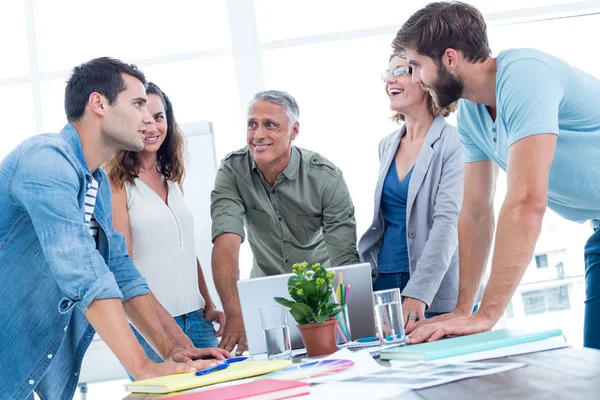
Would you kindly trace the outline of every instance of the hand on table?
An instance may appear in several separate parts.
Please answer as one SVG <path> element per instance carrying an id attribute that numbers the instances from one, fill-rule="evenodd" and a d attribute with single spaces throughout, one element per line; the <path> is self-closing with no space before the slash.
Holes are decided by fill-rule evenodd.
<path id="1" fill-rule="evenodd" d="M 241 317 L 230 317 L 227 321 L 222 337 L 218 347 L 231 352 L 237 344 L 236 355 L 240 355 L 247 350 L 247 341 L 243 321 Z"/>
<path id="2" fill-rule="evenodd" d="M 443 320 L 433 321 L 423 324 L 414 329 L 407 338 L 407 344 L 415 344 L 427 341 L 435 341 L 445 336 L 452 335 L 460 336 L 488 331 L 493 328 L 495 322 L 479 313 L 476 313 L 470 316 L 457 316 Z"/>
<path id="3" fill-rule="evenodd" d="M 404 297 L 402 304 L 402 313 L 404 321 L 404 325 L 406 333 L 412 331 L 416 325 L 418 321 L 425 320 L 424 312 L 426 307 L 425 303 L 417 299 L 409 297 Z"/>

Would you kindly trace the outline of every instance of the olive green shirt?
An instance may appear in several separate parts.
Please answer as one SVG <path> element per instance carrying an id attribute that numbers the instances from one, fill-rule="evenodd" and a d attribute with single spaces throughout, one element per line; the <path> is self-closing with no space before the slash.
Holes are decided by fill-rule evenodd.
<path id="1" fill-rule="evenodd" d="M 233 152 L 226 156 L 216 174 L 215 186 L 211 196 L 212 240 L 224 233 L 234 233 L 245 239 L 244 225 L 248 233 L 248 239 L 254 258 L 251 277 L 267 276 L 291 272 L 293 263 L 306 261 L 311 265 L 318 262 L 325 266 L 338 266 L 358 263 L 358 256 L 356 246 L 356 228 L 353 204 L 341 171 L 333 163 L 316 153 L 293 146 L 289 164 L 272 185 L 263 177 L 247 148 Z"/>

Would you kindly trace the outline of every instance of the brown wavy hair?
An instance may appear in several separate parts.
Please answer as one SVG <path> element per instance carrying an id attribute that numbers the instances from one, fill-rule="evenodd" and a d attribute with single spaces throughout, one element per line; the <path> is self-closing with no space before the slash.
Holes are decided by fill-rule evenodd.
<path id="1" fill-rule="evenodd" d="M 170 100 L 166 94 L 153 82 L 149 82 L 145 93 L 158 95 L 164 105 L 167 122 L 167 129 L 166 138 L 160 147 L 157 153 L 157 165 L 159 170 L 166 179 L 182 185 L 185 174 L 184 158 L 185 160 L 185 139 L 175 119 L 172 105 Z M 113 159 L 105 163 L 103 167 L 112 183 L 119 188 L 123 187 L 125 181 L 134 184 L 134 179 L 139 177 L 139 167 L 135 152 L 129 151 L 119 151 Z"/>
<path id="2" fill-rule="evenodd" d="M 434 101 L 432 97 L 428 93 L 427 98 L 428 107 L 431 113 L 434 117 L 439 116 L 443 116 L 444 118 L 448 116 L 457 109 L 457 102 L 453 102 L 448 106 L 444 108 L 438 108 Z M 399 48 L 397 53 L 390 54 L 389 61 L 391 61 L 395 57 L 406 59 L 406 52 L 403 48 Z M 405 120 L 405 116 L 403 114 L 396 112 L 391 118 L 392 121 L 399 124 Z"/>

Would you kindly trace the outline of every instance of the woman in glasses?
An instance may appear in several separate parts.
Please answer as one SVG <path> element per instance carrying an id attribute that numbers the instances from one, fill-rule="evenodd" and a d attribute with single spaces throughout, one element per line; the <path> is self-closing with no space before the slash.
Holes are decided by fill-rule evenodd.
<path id="1" fill-rule="evenodd" d="M 391 55 L 387 71 L 382 74 L 391 109 L 395 112 L 392 119 L 402 125 L 399 129 L 383 139 L 379 146 L 380 169 L 375 192 L 374 215 L 372 224 L 359 240 L 358 249 L 361 260 L 371 264 L 374 278 L 373 291 L 400 288 L 403 301 L 403 316 L 407 334 L 413 329 L 419 319 L 453 311 L 458 297 L 458 244 L 457 222 L 462 199 L 463 183 L 461 165 L 460 144 L 457 129 L 443 119 L 456 109 L 455 103 L 444 109 L 437 108 L 427 90 L 411 81 L 411 70 L 404 53 Z"/>
<path id="2" fill-rule="evenodd" d="M 113 193 L 113 227 L 124 235 L 131 256 L 137 267 L 147 280 L 152 292 L 153 301 L 159 301 L 164 308 L 155 308 L 159 320 L 168 317 L 162 313 L 165 309 L 172 315 L 179 326 L 195 347 L 202 348 L 216 347 L 225 324 L 225 317 L 222 311 L 217 310 L 212 300 L 195 250 L 192 213 L 183 200 L 182 184 L 185 173 L 184 158 L 184 137 L 176 122 L 171 101 L 156 84 L 150 82 L 146 91 L 148 99 L 147 108 L 154 120 L 154 124 L 148 125 L 145 134 L 144 148 L 141 152 L 121 151 L 104 166 L 110 180 Z M 150 360 L 162 363 L 161 358 L 138 332 L 133 330 Z M 212 321 L 220 322 L 220 329 L 215 333 Z"/>

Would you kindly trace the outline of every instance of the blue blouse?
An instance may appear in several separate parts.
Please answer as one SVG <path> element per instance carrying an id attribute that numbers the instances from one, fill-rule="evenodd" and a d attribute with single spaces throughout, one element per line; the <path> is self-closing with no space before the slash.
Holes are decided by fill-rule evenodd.
<path id="1" fill-rule="evenodd" d="M 406 212 L 408 189 L 414 166 L 402 181 L 399 180 L 397 172 L 395 160 L 393 160 L 386 176 L 383 187 L 381 206 L 382 212 L 385 222 L 385 229 L 381 248 L 379 254 L 379 273 L 386 273 L 409 272 L 409 261 L 407 245 L 406 220 Z"/>

